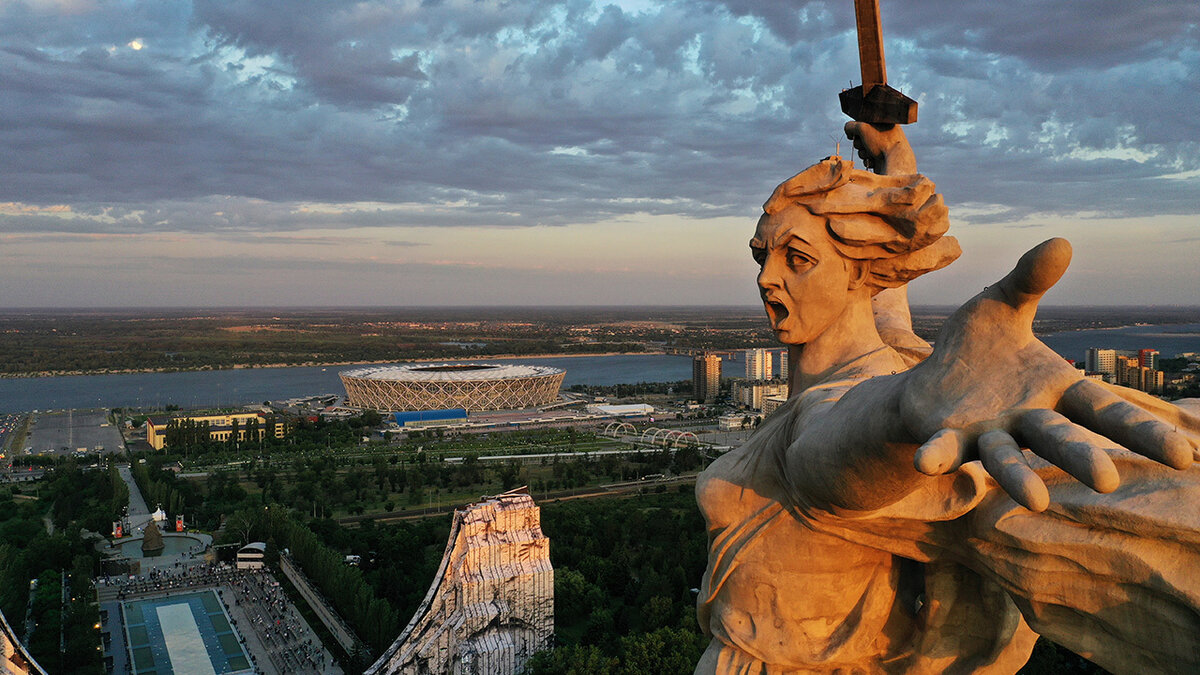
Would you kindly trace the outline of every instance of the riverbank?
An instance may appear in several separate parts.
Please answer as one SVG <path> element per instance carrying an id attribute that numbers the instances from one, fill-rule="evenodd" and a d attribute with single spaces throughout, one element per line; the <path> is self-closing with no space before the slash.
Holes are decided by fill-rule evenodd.
<path id="1" fill-rule="evenodd" d="M 0 413 L 39 410 L 92 409 L 123 407 L 144 410 L 164 410 L 168 405 L 187 409 L 234 406 L 308 396 L 344 392 L 339 376 L 342 367 L 313 365 L 296 367 L 221 369 L 187 372 L 155 372 L 0 379 Z M 691 379 L 691 357 L 662 354 L 652 355 L 640 354 L 605 355 L 523 356 L 492 360 L 561 368 L 566 371 L 564 388 L 577 384 L 602 386 L 643 382 L 673 382 Z M 360 362 L 343 367 L 371 365 Z"/>

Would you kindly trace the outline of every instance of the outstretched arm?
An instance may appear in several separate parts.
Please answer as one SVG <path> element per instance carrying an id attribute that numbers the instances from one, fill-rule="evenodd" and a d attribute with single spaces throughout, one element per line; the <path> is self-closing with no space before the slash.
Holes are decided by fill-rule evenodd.
<path id="1" fill-rule="evenodd" d="M 1081 377 L 1078 371 L 1033 336 L 1032 321 L 1041 297 L 1061 276 L 1071 259 L 1068 242 L 1055 238 L 1026 253 L 1011 273 L 968 302 L 946 322 L 931 357 L 907 372 L 867 380 L 835 402 L 817 405 L 796 427 L 801 430 L 788 454 L 789 473 L 803 480 L 805 489 L 817 498 L 839 507 L 864 510 L 891 504 L 938 475 L 956 470 L 965 461 L 981 459 L 986 469 L 1013 499 L 1032 510 L 1045 510 L 1050 498 L 1044 484 L 1024 461 L 1020 448 L 1024 446 L 1099 492 L 1115 490 L 1120 480 L 1108 454 L 1124 448 L 1176 468 L 1187 468 L 1194 452 L 1188 440 L 1155 416 Z"/>

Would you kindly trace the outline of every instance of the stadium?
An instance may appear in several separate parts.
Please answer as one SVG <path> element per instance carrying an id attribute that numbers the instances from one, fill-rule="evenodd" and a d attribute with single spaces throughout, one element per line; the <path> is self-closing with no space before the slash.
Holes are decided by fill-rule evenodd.
<path id="1" fill-rule="evenodd" d="M 519 409 L 555 402 L 566 371 L 553 367 L 509 364 L 444 363 L 395 365 L 362 368 L 338 373 L 347 394 L 347 405 L 387 412 L 458 408 L 474 411 Z"/>

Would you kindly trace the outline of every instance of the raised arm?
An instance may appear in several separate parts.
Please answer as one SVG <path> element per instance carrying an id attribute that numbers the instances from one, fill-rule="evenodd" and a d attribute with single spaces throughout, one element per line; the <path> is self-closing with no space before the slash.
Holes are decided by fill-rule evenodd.
<path id="1" fill-rule="evenodd" d="M 917 165 L 914 153 L 901 126 L 897 125 L 876 125 L 852 121 L 845 124 L 844 130 L 865 167 L 881 175 L 909 175 L 917 173 Z M 931 346 L 913 332 L 906 284 L 877 293 L 872 302 L 876 326 L 882 339 L 899 353 L 909 366 L 926 358 L 931 352 Z"/>
<path id="2" fill-rule="evenodd" d="M 914 153 L 900 125 L 875 125 L 854 121 L 846 123 L 844 130 L 865 167 L 881 175 L 917 174 L 917 165 Z"/>

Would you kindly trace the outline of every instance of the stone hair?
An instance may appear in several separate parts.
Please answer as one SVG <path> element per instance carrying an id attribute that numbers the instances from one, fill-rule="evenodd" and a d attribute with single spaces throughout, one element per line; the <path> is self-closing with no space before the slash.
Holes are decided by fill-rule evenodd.
<path id="1" fill-rule="evenodd" d="M 839 253 L 848 259 L 870 261 L 869 283 L 876 291 L 901 285 L 924 274 L 944 267 L 957 259 L 961 252 L 956 238 L 944 235 L 949 225 L 948 210 L 933 182 L 920 174 L 887 176 L 856 169 L 852 163 L 834 155 L 821 161 L 780 184 L 763 206 L 765 214 L 773 214 L 791 205 L 797 205 L 826 220 L 827 231 Z"/>

